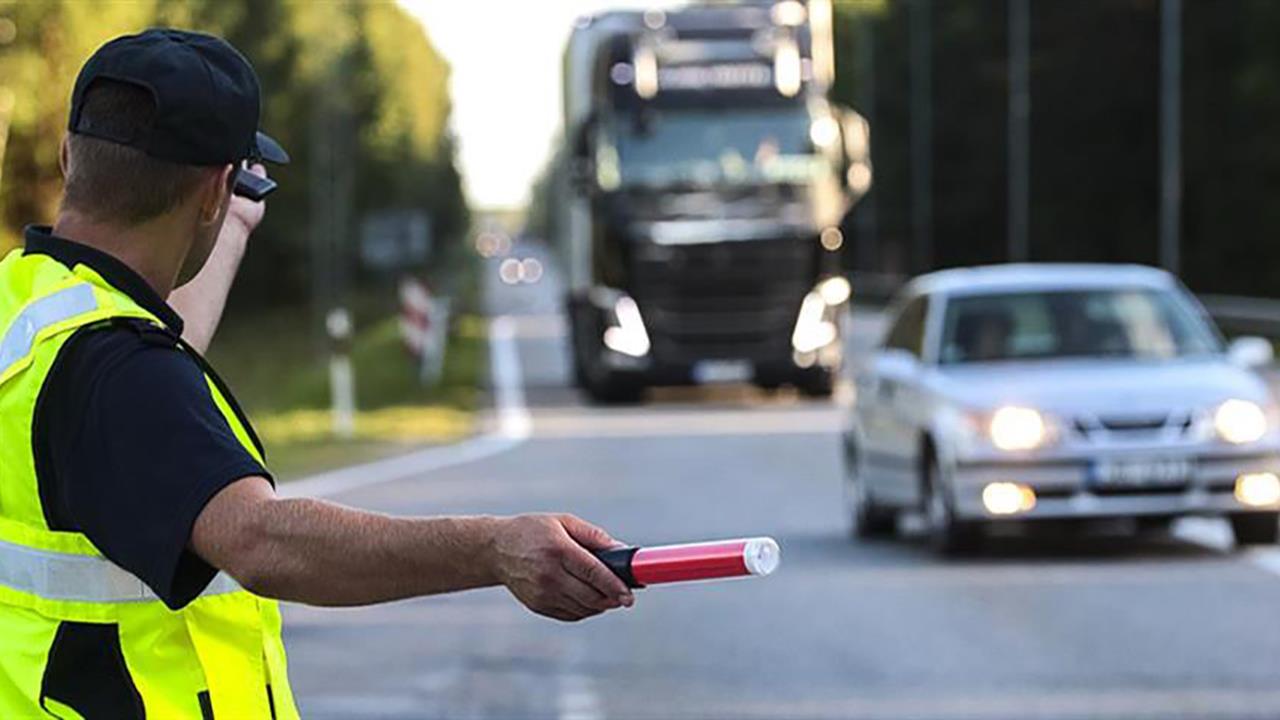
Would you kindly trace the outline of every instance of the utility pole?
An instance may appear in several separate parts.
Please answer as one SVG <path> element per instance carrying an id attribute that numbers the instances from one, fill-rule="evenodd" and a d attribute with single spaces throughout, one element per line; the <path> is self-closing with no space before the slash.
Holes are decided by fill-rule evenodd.
<path id="1" fill-rule="evenodd" d="M 3 164 L 9 136 L 13 111 L 17 102 L 16 93 L 8 85 L 0 85 L 0 180 L 2 180 Z M 0 46 L 7 46 L 14 42 L 17 36 L 18 29 L 16 24 L 10 17 L 0 17 Z"/>
<path id="2" fill-rule="evenodd" d="M 857 84 L 858 108 L 871 126 L 873 139 L 877 123 L 875 110 L 876 83 L 874 33 L 873 28 L 874 16 L 868 13 L 858 16 L 856 41 L 858 80 Z M 870 272 L 878 270 L 879 239 L 876 212 L 876 194 L 873 185 L 868 197 L 861 199 L 854 213 L 855 226 L 858 232 L 855 259 L 857 271 Z M 874 164 L 874 152 L 871 158 Z"/>
<path id="3" fill-rule="evenodd" d="M 311 135 L 310 217 L 311 284 L 313 324 L 329 358 L 333 430 L 336 437 L 349 438 L 354 432 L 355 393 L 349 355 L 353 330 L 350 315 L 345 306 L 346 273 L 349 260 L 348 237 L 352 223 L 353 159 L 351 149 L 353 138 L 351 98 L 344 79 L 349 49 L 338 50 L 322 91 L 313 99 Z"/>
<path id="4" fill-rule="evenodd" d="M 1182 195 L 1182 167 L 1181 148 L 1182 0 L 1162 0 L 1160 7 L 1161 16 L 1160 107 L 1159 135 L 1160 139 L 1160 197 L 1159 264 L 1168 271 L 1175 274 L 1180 272 L 1180 226 Z"/>
<path id="5" fill-rule="evenodd" d="M 932 136 L 933 116 L 932 99 L 932 0 L 912 0 L 908 6 L 910 64 L 909 68 L 910 96 L 909 130 L 910 134 L 911 201 L 913 250 L 912 259 L 915 273 L 930 270 L 933 263 Z"/>
<path id="6" fill-rule="evenodd" d="M 0 181 L 3 181 L 3 166 L 11 124 L 12 113 L 16 103 L 16 95 L 12 89 L 7 86 L 0 86 Z"/>
<path id="7" fill-rule="evenodd" d="M 1008 0 L 1008 147 L 1008 261 L 1023 262 L 1029 260 L 1030 131 L 1031 97 L 1029 83 L 1030 28 L 1030 0 Z"/>

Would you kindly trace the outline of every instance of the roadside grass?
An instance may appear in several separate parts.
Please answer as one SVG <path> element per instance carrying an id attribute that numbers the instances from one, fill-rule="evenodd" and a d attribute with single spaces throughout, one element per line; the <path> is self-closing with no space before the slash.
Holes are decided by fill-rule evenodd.
<path id="1" fill-rule="evenodd" d="M 279 480 L 287 480 L 311 473 L 406 452 L 426 445 L 453 442 L 472 433 L 480 383 L 487 371 L 486 322 L 481 317 L 463 312 L 452 318 L 448 346 L 439 382 L 430 386 L 420 383 L 418 363 L 401 341 L 397 315 L 383 298 L 362 298 L 355 302 L 356 331 L 351 348 L 357 410 L 354 437 L 340 440 L 333 435 L 330 409 L 328 357 L 308 324 L 306 308 L 282 308 L 230 323 L 220 331 L 209 353 L 210 360 L 234 390 L 266 446 L 268 465 Z"/>

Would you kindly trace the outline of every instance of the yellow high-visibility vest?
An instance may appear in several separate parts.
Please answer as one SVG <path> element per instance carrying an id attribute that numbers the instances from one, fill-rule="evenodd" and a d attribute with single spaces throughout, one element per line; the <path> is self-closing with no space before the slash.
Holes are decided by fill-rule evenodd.
<path id="1" fill-rule="evenodd" d="M 70 269 L 49 256 L 14 250 L 0 262 L 0 718 L 94 719 L 102 702 L 126 703 L 138 717 L 164 720 L 186 718 L 229 720 L 298 718 L 287 676 L 279 610 L 276 602 L 254 596 L 221 572 L 201 595 L 181 610 L 171 611 L 140 579 L 105 558 L 83 534 L 49 529 L 41 503 L 33 452 L 33 416 L 38 396 L 61 347 L 77 329 L 122 317 L 162 323 L 84 263 Z M 210 373 L 205 373 L 211 396 L 245 449 L 261 462 L 263 458 L 247 423 Z M 76 645 L 110 646 L 118 661 L 100 667 L 68 666 Z"/>

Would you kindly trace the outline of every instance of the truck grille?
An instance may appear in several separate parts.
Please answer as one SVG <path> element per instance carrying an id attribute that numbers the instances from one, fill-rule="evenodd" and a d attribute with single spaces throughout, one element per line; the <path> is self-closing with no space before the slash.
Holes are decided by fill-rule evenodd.
<path id="1" fill-rule="evenodd" d="M 638 251 L 631 292 L 639 304 L 652 340 L 655 359 L 662 363 L 685 364 L 705 359 L 783 360 L 790 357 L 790 338 L 801 302 L 814 283 L 813 243 L 795 239 L 670 246 L 648 246 Z"/>

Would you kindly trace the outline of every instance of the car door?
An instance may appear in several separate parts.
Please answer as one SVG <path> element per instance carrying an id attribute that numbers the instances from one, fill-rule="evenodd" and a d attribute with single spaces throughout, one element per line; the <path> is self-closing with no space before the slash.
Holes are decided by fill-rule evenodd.
<path id="1" fill-rule="evenodd" d="M 916 429 L 915 411 L 923 394 L 918 384 L 929 300 L 925 294 L 907 300 L 891 323 L 883 345 L 874 354 L 865 373 L 859 375 L 858 396 L 859 415 L 864 437 L 864 464 L 868 490 L 877 498 L 888 502 L 909 503 L 914 498 L 917 481 L 919 433 Z"/>

